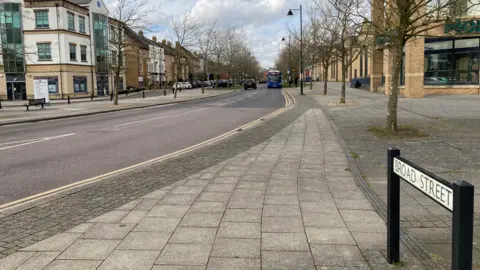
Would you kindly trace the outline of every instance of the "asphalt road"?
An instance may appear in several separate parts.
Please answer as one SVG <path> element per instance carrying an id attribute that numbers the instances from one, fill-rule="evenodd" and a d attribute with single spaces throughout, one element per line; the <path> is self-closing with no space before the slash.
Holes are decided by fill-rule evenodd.
<path id="1" fill-rule="evenodd" d="M 184 103 L 110 113 L 2 127 L 0 129 L 0 205 L 5 203 L 119 169 L 177 151 L 215 137 L 259 118 L 282 107 L 286 103 L 280 90 L 260 88 L 256 90 L 240 91 L 233 94 L 215 98 Z"/>

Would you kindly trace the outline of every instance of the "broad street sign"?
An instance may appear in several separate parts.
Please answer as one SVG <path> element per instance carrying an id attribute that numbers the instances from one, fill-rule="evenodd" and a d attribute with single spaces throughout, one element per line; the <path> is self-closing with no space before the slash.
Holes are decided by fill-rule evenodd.
<path id="1" fill-rule="evenodd" d="M 395 148 L 389 148 L 387 158 L 387 262 L 390 264 L 395 263 L 400 261 L 400 191 L 400 181 L 402 179 L 442 206 L 452 212 L 452 257 L 451 270 L 472 270 L 474 199 L 474 186 L 467 182 L 461 181 L 449 182 L 439 177 L 408 160 L 400 156 L 400 150 Z"/>
<path id="2" fill-rule="evenodd" d="M 451 211 L 453 211 L 453 189 L 443 184 L 439 181 L 427 175 L 406 163 L 397 158 L 394 158 L 394 166 L 393 164 L 394 173 L 431 198 Z"/>

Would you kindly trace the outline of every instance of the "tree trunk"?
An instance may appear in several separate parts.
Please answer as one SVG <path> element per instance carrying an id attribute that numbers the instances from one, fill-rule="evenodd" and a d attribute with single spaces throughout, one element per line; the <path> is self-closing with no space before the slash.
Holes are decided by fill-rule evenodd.
<path id="1" fill-rule="evenodd" d="M 118 98 L 118 90 L 120 83 L 119 85 L 120 79 L 119 81 L 120 73 L 120 68 L 117 68 L 116 72 L 115 73 L 116 80 L 117 80 L 115 84 L 114 82 L 114 105 L 119 105 Z M 114 79 L 115 81 L 115 78 Z"/>
<path id="2" fill-rule="evenodd" d="M 310 76 L 310 90 L 314 89 L 313 88 L 313 76 L 312 76 L 314 72 L 313 73 L 314 69 L 312 66 L 312 70 Z"/>
<path id="3" fill-rule="evenodd" d="M 175 88 L 174 93 L 174 99 L 178 98 L 177 97 L 178 85 L 178 78 L 181 71 L 180 64 L 181 60 L 180 56 L 177 56 L 177 72 L 175 80 L 175 85 L 174 83 Z M 177 53 L 178 55 L 178 52 Z"/>
<path id="4" fill-rule="evenodd" d="M 346 53 L 344 52 L 343 51 L 341 59 L 342 61 L 342 69 L 341 67 L 342 75 L 341 73 L 342 83 L 341 92 L 340 103 L 343 104 L 345 103 L 346 95 L 346 75 L 345 73 L 347 69 L 346 64 Z"/>
<path id="5" fill-rule="evenodd" d="M 203 77 L 201 81 L 202 83 L 202 94 L 204 94 L 204 93 L 205 87 L 204 89 L 205 81 L 205 76 L 206 72 L 205 63 L 207 62 L 207 58 L 205 56 L 203 66 Z"/>
<path id="6" fill-rule="evenodd" d="M 324 66 L 324 89 L 323 94 L 326 95 L 327 95 L 327 91 L 328 79 L 328 66 Z"/>
<path id="7" fill-rule="evenodd" d="M 401 61 L 402 45 L 398 45 L 392 48 L 393 52 L 393 63 L 392 74 L 390 84 L 388 104 L 387 125 L 387 130 L 390 132 L 395 133 L 398 131 L 397 120 L 397 109 L 398 105 L 399 85 L 400 75 Z"/>

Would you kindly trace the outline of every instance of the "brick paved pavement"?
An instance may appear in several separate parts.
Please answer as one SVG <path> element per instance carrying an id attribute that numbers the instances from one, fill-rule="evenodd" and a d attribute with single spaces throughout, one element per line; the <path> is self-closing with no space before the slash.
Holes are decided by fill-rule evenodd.
<path id="1" fill-rule="evenodd" d="M 466 180 L 477 186 L 480 186 L 480 151 L 480 96 L 437 96 L 420 99 L 412 99 L 400 98 L 399 103 L 399 123 L 419 128 L 430 136 L 421 140 L 392 140 L 378 139 L 366 129 L 371 126 L 379 126 L 385 123 L 387 103 L 387 96 L 358 89 L 347 88 L 347 101 L 359 102 L 357 106 L 330 106 L 339 100 L 339 84 L 331 83 L 328 97 L 321 95 L 320 86 L 312 91 L 308 90 L 307 94 L 315 98 L 327 111 L 329 116 L 334 122 L 351 151 L 362 174 L 372 189 L 386 202 L 386 149 L 390 146 L 396 146 L 402 150 L 402 155 L 449 181 Z M 421 193 L 405 183 L 402 187 L 401 201 L 402 223 L 408 230 L 430 253 L 433 258 L 449 269 L 451 253 L 451 214 Z M 480 268 L 480 250 L 477 246 L 480 236 L 480 220 L 476 213 L 474 238 L 474 266 Z M 476 209 L 480 206 L 480 192 L 477 188 L 475 199 Z"/>
<path id="2" fill-rule="evenodd" d="M 298 104 L 294 108 L 290 109 L 274 118 L 266 121 L 261 125 L 242 132 L 238 135 L 231 137 L 213 145 L 204 147 L 180 156 L 133 171 L 104 180 L 96 185 L 27 210 L 3 217 L 0 214 L 0 258 L 15 252 L 20 249 L 74 227 L 95 217 L 101 215 L 118 207 L 158 189 L 226 160 L 263 142 L 287 126 L 310 108 L 318 106 L 319 105 L 308 96 L 297 97 Z M 146 199 L 139 207 L 148 207 L 154 202 Z"/>
<path id="3" fill-rule="evenodd" d="M 211 167 L 202 170 L 179 181 L 149 193 L 66 231 L 27 247 L 7 257 L 0 261 L 0 269 L 236 269 L 383 269 L 390 268 L 385 262 L 385 224 L 358 188 L 348 167 L 348 162 L 332 128 L 320 109 L 311 109 L 268 140 Z M 423 269 L 422 264 L 411 255 L 407 249 L 403 251 L 404 264 L 395 268 Z"/>

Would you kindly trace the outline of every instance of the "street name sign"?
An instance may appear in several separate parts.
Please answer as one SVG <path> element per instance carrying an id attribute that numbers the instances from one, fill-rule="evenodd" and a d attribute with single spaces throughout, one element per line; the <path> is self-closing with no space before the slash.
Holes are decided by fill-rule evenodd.
<path id="1" fill-rule="evenodd" d="M 444 185 L 441 181 L 434 178 L 411 166 L 398 158 L 394 158 L 394 163 L 393 168 L 394 168 L 393 172 L 413 186 L 443 206 L 453 212 L 453 191 L 451 187 Z"/>
<path id="2" fill-rule="evenodd" d="M 389 148 L 387 158 L 387 262 L 390 264 L 400 262 L 400 179 L 402 179 L 445 208 L 452 213 L 452 260 L 451 269 L 456 270 L 472 270 L 473 233 L 474 199 L 474 186 L 467 182 L 463 181 L 450 182 L 441 178 L 400 156 L 400 149 Z"/>

